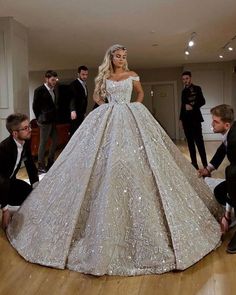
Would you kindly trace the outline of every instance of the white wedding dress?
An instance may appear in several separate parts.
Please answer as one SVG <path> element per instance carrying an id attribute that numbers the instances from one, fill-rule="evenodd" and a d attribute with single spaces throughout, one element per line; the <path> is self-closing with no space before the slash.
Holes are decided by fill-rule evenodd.
<path id="1" fill-rule="evenodd" d="M 15 213 L 7 231 L 8 238 L 13 246 L 27 261 L 61 269 L 66 268 L 77 271 L 97 275 L 135 275 L 167 272 L 173 270 L 184 270 L 198 261 L 218 246 L 221 238 L 220 227 L 215 218 L 220 212 L 220 208 L 217 204 L 211 192 L 202 179 L 197 178 L 196 171 L 185 158 L 146 108 L 140 103 L 130 103 L 133 81 L 138 77 L 131 77 L 118 82 L 107 80 L 108 103 L 102 105 L 89 114 L 56 161 L 53 166 L 27 199 L 19 210 Z"/>

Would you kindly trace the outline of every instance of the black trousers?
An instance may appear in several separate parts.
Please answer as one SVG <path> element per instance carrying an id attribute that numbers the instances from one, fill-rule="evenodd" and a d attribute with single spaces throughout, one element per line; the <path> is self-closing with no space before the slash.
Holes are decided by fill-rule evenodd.
<path id="1" fill-rule="evenodd" d="M 227 203 L 233 206 L 231 199 L 229 197 L 228 192 L 227 183 L 228 182 L 224 181 L 222 182 L 216 186 L 214 190 L 214 194 L 216 199 L 221 205 L 225 206 L 226 204 Z"/>
<path id="2" fill-rule="evenodd" d="M 196 149 L 195 145 L 196 143 L 203 167 L 207 167 L 207 159 L 206 154 L 203 137 L 202 133 L 202 129 L 201 122 L 197 122 L 190 120 L 186 121 L 182 120 L 184 132 L 187 140 L 191 161 L 193 166 L 197 169 L 199 168 L 198 166 L 196 153 Z"/>
<path id="3" fill-rule="evenodd" d="M 224 205 L 227 203 L 231 205 L 232 207 L 236 208 L 236 166 L 232 165 L 227 166 L 225 172 L 226 180 L 221 183 L 215 187 L 214 192 L 214 194 L 217 200 L 220 204 Z"/>
<path id="4" fill-rule="evenodd" d="M 82 115 L 77 115 L 77 118 L 75 120 L 71 120 L 70 129 L 70 137 L 72 137 L 75 132 L 79 127 L 82 123 L 84 119 L 84 114 Z"/>
<path id="5" fill-rule="evenodd" d="M 48 156 L 48 160 L 52 162 L 54 161 L 55 153 L 57 146 L 57 132 L 56 125 L 55 123 L 47 124 L 40 124 L 38 123 L 40 130 L 40 140 L 38 152 L 38 162 L 43 165 L 45 165 L 45 158 L 46 146 L 49 138 L 51 138 L 51 143 Z"/>
<path id="6" fill-rule="evenodd" d="M 24 201 L 30 193 L 32 190 L 32 189 L 31 185 L 30 185 L 24 181 L 14 178 L 10 180 L 10 189 L 8 197 L 8 204 L 14 206 L 20 206 Z"/>

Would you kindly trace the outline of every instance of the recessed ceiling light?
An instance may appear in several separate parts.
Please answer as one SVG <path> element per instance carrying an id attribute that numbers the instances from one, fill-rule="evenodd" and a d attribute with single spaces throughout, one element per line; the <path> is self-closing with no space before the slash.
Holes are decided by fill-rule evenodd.
<path id="1" fill-rule="evenodd" d="M 194 46 L 194 41 L 192 40 L 190 40 L 188 44 L 190 47 Z"/>
<path id="2" fill-rule="evenodd" d="M 223 55 L 219 55 L 219 58 L 223 59 Z"/>
<path id="3" fill-rule="evenodd" d="M 190 54 L 188 50 L 185 50 L 185 55 L 189 55 Z"/>
<path id="4" fill-rule="evenodd" d="M 228 47 L 229 52 L 230 51 L 233 51 L 233 48 L 232 47 Z"/>

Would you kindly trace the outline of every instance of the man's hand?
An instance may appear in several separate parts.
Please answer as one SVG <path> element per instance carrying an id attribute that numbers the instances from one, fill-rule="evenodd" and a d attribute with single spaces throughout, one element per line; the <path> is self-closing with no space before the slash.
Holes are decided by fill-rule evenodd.
<path id="1" fill-rule="evenodd" d="M 193 110 L 193 108 L 190 104 L 186 104 L 185 107 L 187 111 Z"/>
<path id="2" fill-rule="evenodd" d="M 77 117 L 76 111 L 72 111 L 71 114 L 71 120 L 75 120 Z"/>
<path id="3" fill-rule="evenodd" d="M 229 227 L 231 223 L 231 212 L 227 212 L 227 210 L 221 220 L 220 224 L 221 226 L 221 230 L 222 234 L 224 234 L 229 231 Z"/>
<path id="4" fill-rule="evenodd" d="M 5 231 L 10 222 L 11 218 L 11 215 L 9 210 L 8 209 L 4 211 L 2 211 L 2 227 L 4 231 Z"/>
<path id="5" fill-rule="evenodd" d="M 203 169 L 199 169 L 198 172 L 199 179 L 201 177 L 210 177 L 211 175 L 210 171 L 208 169 L 204 168 Z"/>

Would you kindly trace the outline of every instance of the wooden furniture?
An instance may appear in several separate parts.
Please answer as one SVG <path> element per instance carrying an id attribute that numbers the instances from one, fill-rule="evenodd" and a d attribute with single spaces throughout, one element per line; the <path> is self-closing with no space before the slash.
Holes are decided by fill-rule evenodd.
<path id="1" fill-rule="evenodd" d="M 32 131 L 31 136 L 31 151 L 33 156 L 36 157 L 38 156 L 38 151 L 40 136 L 40 132 L 39 128 L 35 119 L 30 122 L 31 124 Z M 65 146 L 69 140 L 69 129 L 70 125 L 68 124 L 59 124 L 55 127 L 57 128 L 58 138 L 58 142 L 57 147 L 60 148 Z M 48 151 L 50 144 L 50 139 L 49 139 L 46 150 Z"/>

